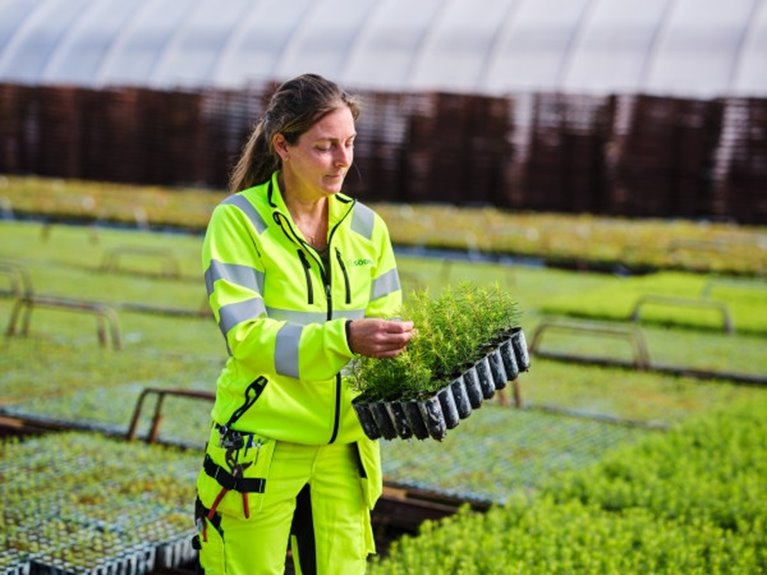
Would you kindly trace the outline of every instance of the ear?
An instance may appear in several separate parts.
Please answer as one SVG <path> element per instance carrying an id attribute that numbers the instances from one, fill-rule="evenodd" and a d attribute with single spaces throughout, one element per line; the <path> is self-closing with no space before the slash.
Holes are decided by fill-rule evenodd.
<path id="1" fill-rule="evenodd" d="M 273 137 L 272 142 L 273 148 L 280 157 L 283 162 L 287 160 L 288 156 L 288 143 L 283 134 L 278 132 Z"/>

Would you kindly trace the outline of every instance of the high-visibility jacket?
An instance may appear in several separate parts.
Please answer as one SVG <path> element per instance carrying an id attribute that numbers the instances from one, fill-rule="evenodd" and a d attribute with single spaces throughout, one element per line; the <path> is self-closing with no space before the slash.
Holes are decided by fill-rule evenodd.
<path id="1" fill-rule="evenodd" d="M 283 201 L 276 172 L 269 181 L 228 197 L 213 210 L 201 253 L 210 305 L 226 342 L 229 357 L 219 377 L 212 419 L 221 426 L 235 419 L 232 428 L 285 441 L 315 445 L 358 442 L 364 467 L 380 467 L 377 443 L 370 442 L 364 434 L 351 404 L 354 394 L 341 372 L 355 356 L 349 347 L 345 323 L 351 318 L 396 316 L 403 297 L 388 230 L 383 220 L 369 207 L 341 193 L 328 198 L 328 253 L 327 262 L 305 241 Z M 367 469 L 378 476 L 379 470 Z"/>

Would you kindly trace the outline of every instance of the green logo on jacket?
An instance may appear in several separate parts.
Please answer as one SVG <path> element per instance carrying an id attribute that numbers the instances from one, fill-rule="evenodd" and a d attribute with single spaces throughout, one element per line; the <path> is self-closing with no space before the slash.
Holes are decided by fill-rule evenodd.
<path id="1" fill-rule="evenodd" d="M 353 262 L 355 266 L 358 266 L 369 265 L 373 263 L 372 261 L 366 258 L 359 258 L 361 259 L 357 259 Z"/>

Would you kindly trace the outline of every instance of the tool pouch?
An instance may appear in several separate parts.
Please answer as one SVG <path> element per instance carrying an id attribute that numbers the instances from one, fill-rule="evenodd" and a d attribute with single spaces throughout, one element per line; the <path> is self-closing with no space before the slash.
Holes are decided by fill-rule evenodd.
<path id="1" fill-rule="evenodd" d="M 220 426 L 214 425 L 207 443 L 202 470 L 198 476 L 197 485 L 198 497 L 204 506 L 221 515 L 244 519 L 260 511 L 262 505 L 276 440 L 253 434 L 222 430 Z M 241 468 L 241 474 L 231 467 L 232 459 Z"/>

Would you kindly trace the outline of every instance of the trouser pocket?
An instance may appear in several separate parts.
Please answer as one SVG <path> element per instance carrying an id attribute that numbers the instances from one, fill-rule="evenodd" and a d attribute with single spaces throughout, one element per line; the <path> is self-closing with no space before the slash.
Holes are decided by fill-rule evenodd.
<path id="1" fill-rule="evenodd" d="M 198 496 L 203 506 L 209 510 L 208 514 L 211 518 L 217 513 L 227 516 L 246 519 L 261 510 L 275 446 L 276 440 L 253 434 L 224 429 L 216 425 L 211 428 L 211 433 L 206 447 L 202 470 L 198 476 L 197 485 Z"/>

